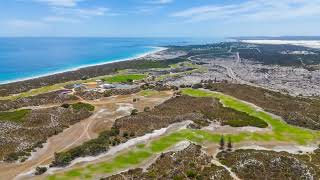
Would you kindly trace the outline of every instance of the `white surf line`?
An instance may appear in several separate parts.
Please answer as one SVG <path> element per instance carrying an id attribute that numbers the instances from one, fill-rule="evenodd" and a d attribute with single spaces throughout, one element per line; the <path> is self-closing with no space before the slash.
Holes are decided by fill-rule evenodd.
<path id="1" fill-rule="evenodd" d="M 71 72 L 86 68 L 97 66 L 105 65 L 113 63 L 126 61 L 137 60 L 156 53 L 167 50 L 169 48 L 154 46 L 148 46 L 154 49 L 144 53 L 139 53 L 130 57 L 126 58 L 122 58 L 113 60 L 100 63 L 86 64 L 71 68 L 65 69 L 66 70 L 61 70 L 45 73 L 33 76 L 32 75 L 28 77 L 24 78 L 19 78 L 11 80 L 0 81 L 0 85 L 3 85 L 12 83 L 21 82 L 29 80 L 36 79 L 49 76 L 60 74 L 68 72 Z"/>

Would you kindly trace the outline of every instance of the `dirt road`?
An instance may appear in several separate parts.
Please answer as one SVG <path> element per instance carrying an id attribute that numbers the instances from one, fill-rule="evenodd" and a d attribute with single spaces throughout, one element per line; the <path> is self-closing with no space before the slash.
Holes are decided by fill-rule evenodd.
<path id="1" fill-rule="evenodd" d="M 66 129 L 61 133 L 55 136 L 49 138 L 43 148 L 32 154 L 32 155 L 28 160 L 23 163 L 0 163 L 0 175 L 1 179 L 14 179 L 17 175 L 29 172 L 31 170 L 40 165 L 48 165 L 53 159 L 54 153 L 66 150 L 79 145 L 93 138 L 97 137 L 98 133 L 111 127 L 113 123 L 116 119 L 130 114 L 131 110 L 135 108 L 141 111 L 145 106 L 153 107 L 163 102 L 172 96 L 173 92 L 166 92 L 155 94 L 149 97 L 142 97 L 137 94 L 105 98 L 94 101 L 86 101 L 96 106 L 94 114 L 90 117 Z M 139 98 L 140 101 L 133 103 L 133 98 Z"/>

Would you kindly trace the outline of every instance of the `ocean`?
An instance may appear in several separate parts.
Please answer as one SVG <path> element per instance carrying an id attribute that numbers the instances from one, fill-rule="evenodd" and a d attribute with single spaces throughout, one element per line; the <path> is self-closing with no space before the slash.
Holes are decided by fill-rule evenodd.
<path id="1" fill-rule="evenodd" d="M 222 39 L 216 38 L 205 39 L 201 38 L 0 38 L 0 84 L 38 77 L 92 65 L 118 61 L 137 57 L 144 54 L 157 50 L 160 46 L 173 45 L 204 44 L 222 41 Z"/>

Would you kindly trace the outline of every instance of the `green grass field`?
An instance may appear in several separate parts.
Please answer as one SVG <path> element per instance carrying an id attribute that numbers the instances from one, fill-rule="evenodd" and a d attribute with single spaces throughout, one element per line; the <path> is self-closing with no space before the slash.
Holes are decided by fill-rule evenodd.
<path id="1" fill-rule="evenodd" d="M 131 80 L 141 80 L 145 78 L 147 76 L 143 74 L 120 74 L 122 75 L 117 75 L 105 78 L 103 78 L 104 81 L 110 83 L 125 83 L 130 81 Z"/>
<path id="2" fill-rule="evenodd" d="M 21 109 L 23 110 L 19 110 L 7 112 L 0 112 L 0 121 L 8 121 L 19 122 L 23 122 L 25 118 L 31 111 L 32 110 L 26 109 Z"/>
<path id="3" fill-rule="evenodd" d="M 89 111 L 94 111 L 95 107 L 93 105 L 85 103 L 79 102 L 77 103 L 71 105 L 71 106 L 74 110 L 79 111 L 82 109 L 85 109 Z"/>
<path id="4" fill-rule="evenodd" d="M 202 130 L 198 130 L 184 129 L 159 138 L 143 145 L 140 144 L 124 153 L 118 155 L 110 161 L 89 165 L 63 173 L 50 176 L 49 179 L 68 179 L 72 178 L 77 179 L 90 179 L 90 178 L 107 174 L 127 168 L 141 163 L 151 157 L 166 150 L 179 142 L 186 140 L 200 144 L 205 142 L 218 143 L 222 135 Z M 245 141 L 267 142 L 270 141 L 280 142 L 281 141 L 290 142 L 303 145 L 319 140 L 320 136 L 319 131 L 313 131 L 289 125 L 283 121 L 274 117 L 266 112 L 257 110 L 256 108 L 251 105 L 229 96 L 216 92 L 209 92 L 201 90 L 188 89 L 184 89 L 183 94 L 196 97 L 214 97 L 219 99 L 225 106 L 247 113 L 252 116 L 258 117 L 268 123 L 272 128 L 272 132 L 264 133 L 254 133 L 246 132 L 235 134 L 223 134 L 227 137 L 231 137 L 233 143 L 237 143 Z"/>
<path id="5" fill-rule="evenodd" d="M 149 97 L 154 95 L 160 92 L 153 90 L 142 90 L 144 91 L 140 91 L 138 94 L 141 96 Z"/>

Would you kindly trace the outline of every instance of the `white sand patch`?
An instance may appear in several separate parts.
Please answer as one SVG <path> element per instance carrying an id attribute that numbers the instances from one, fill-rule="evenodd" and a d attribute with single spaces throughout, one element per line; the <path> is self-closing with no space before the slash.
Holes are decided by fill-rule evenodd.
<path id="1" fill-rule="evenodd" d="M 308 40 L 310 41 L 300 40 L 296 41 L 292 40 L 243 40 L 241 41 L 246 43 L 261 44 L 272 44 L 276 45 L 283 44 L 287 44 L 301 46 L 313 48 L 320 48 L 320 41 L 318 40 Z"/>
<path id="2" fill-rule="evenodd" d="M 256 145 L 247 145 L 249 146 L 245 146 L 238 148 L 241 149 L 246 149 L 263 150 L 279 152 L 283 152 L 281 151 L 287 152 L 292 154 L 296 154 L 311 153 L 319 147 L 316 145 L 301 146 L 299 145 L 286 145 L 276 146 L 272 148 L 266 148 L 262 146 Z"/>
<path id="3" fill-rule="evenodd" d="M 44 143 L 42 148 L 40 148 L 34 149 L 37 151 L 31 152 L 31 156 L 27 159 L 27 161 L 32 160 L 33 160 L 38 157 L 42 154 L 44 154 L 47 150 L 49 145 L 48 141 L 45 143 Z"/>
<path id="4" fill-rule="evenodd" d="M 164 128 L 157 130 L 153 131 L 153 132 L 137 138 L 131 139 L 124 143 L 117 146 L 112 147 L 105 153 L 98 156 L 83 157 L 75 159 L 68 167 L 58 168 L 52 168 L 48 169 L 47 173 L 52 175 L 55 171 L 65 169 L 79 163 L 95 161 L 106 156 L 112 156 L 121 151 L 123 151 L 142 143 L 145 143 L 150 140 L 173 131 L 184 129 L 190 124 L 193 122 L 191 121 L 183 121 L 183 122 L 172 124 L 166 128 Z M 187 144 L 180 144 L 179 148 L 181 148 L 185 146 Z"/>
<path id="5" fill-rule="evenodd" d="M 118 104 L 115 104 L 119 106 L 117 110 L 115 111 L 118 112 L 123 112 L 127 114 L 129 113 L 130 114 L 133 109 L 134 109 L 133 104 L 127 103 L 116 103 Z"/>
<path id="6" fill-rule="evenodd" d="M 228 125 L 223 126 L 219 124 L 221 123 L 212 122 L 209 126 L 204 127 L 201 129 L 213 132 L 217 132 L 222 133 L 220 132 L 230 133 L 247 132 L 266 132 L 271 131 L 271 129 L 270 127 L 264 128 L 253 127 L 249 126 L 243 127 L 232 127 Z"/>

